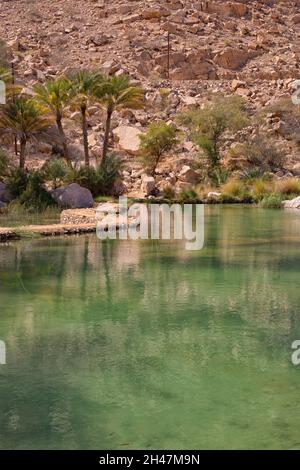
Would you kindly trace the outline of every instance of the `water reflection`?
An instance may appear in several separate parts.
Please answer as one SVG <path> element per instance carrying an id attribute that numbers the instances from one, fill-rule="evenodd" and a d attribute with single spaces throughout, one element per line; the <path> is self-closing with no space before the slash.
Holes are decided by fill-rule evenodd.
<path id="1" fill-rule="evenodd" d="M 0 336 L 7 343 L 8 365 L 0 369 L 0 448 L 242 448 L 289 448 L 298 446 L 300 417 L 297 402 L 299 370 L 290 364 L 291 342 L 300 337 L 298 273 L 299 267 L 299 215 L 274 211 L 215 207 L 206 209 L 206 246 L 201 252 L 185 252 L 183 243 L 151 241 L 137 242 L 100 241 L 93 235 L 60 239 L 24 241 L 0 247 Z"/>

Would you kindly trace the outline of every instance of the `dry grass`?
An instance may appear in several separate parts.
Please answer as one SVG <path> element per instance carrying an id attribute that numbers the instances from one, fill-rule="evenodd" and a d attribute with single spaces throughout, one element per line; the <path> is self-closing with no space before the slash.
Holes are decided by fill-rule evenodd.
<path id="1" fill-rule="evenodd" d="M 242 198 L 246 195 L 247 189 L 244 183 L 241 181 L 234 179 L 227 181 L 222 187 L 221 190 L 222 194 L 223 194 L 228 197 L 238 198 Z"/>
<path id="2" fill-rule="evenodd" d="M 272 181 L 268 181 L 262 178 L 257 178 L 259 179 L 254 179 L 251 183 L 251 192 L 255 200 L 259 200 L 263 199 L 266 195 L 271 195 L 274 191 L 274 182 Z"/>
<path id="3" fill-rule="evenodd" d="M 278 181 L 275 186 L 275 192 L 278 193 L 285 195 L 300 195 L 300 180 L 296 178 L 289 178 Z"/>

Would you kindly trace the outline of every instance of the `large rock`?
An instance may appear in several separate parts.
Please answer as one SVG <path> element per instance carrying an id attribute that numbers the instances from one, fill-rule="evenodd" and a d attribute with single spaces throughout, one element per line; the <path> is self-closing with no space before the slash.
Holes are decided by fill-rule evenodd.
<path id="1" fill-rule="evenodd" d="M 142 10 L 141 14 L 142 18 L 146 19 L 147 20 L 155 19 L 159 19 L 170 15 L 170 11 L 163 7 L 151 7 L 144 10 Z"/>
<path id="2" fill-rule="evenodd" d="M 192 64 L 186 62 L 179 65 L 180 66 L 170 71 L 170 78 L 173 80 L 192 80 L 199 79 L 212 80 L 216 79 L 216 71 L 214 66 L 206 61 L 201 62 L 195 62 Z"/>
<path id="3" fill-rule="evenodd" d="M 144 176 L 142 180 L 141 190 L 145 196 L 149 196 L 153 194 L 155 190 L 155 180 L 153 177 L 149 176 Z"/>
<path id="4" fill-rule="evenodd" d="M 299 196 L 295 198 L 295 199 L 287 201 L 284 201 L 283 206 L 284 204 L 284 208 L 299 209 L 300 209 L 300 196 Z"/>
<path id="5" fill-rule="evenodd" d="M 93 207 L 94 203 L 93 197 L 90 191 L 86 188 L 82 187 L 76 183 L 73 183 L 68 186 L 64 188 L 58 188 L 52 192 L 52 196 L 59 206 L 64 207 L 70 208 L 72 209 L 89 208 Z"/>
<path id="6" fill-rule="evenodd" d="M 192 184 L 197 184 L 199 181 L 199 176 L 190 166 L 186 165 L 184 165 L 178 175 L 178 179 L 182 182 Z"/>
<path id="7" fill-rule="evenodd" d="M 256 54 L 253 52 L 249 52 L 245 50 L 234 48 L 228 48 L 216 54 L 214 59 L 215 63 L 221 67 L 232 70 L 237 70 L 243 67 L 247 62 L 249 60 L 255 57 Z"/>
<path id="8" fill-rule="evenodd" d="M 142 133 L 139 128 L 132 126 L 128 126 L 122 125 L 115 128 L 113 132 L 114 136 L 118 138 L 118 145 L 120 149 L 126 151 L 127 153 L 135 155 L 139 153 L 140 141 L 139 137 Z"/>
<path id="9" fill-rule="evenodd" d="M 225 16 L 242 17 L 246 15 L 248 11 L 248 8 L 246 4 L 239 2 L 225 2 L 219 3 L 212 1 L 201 2 L 201 10 L 211 13 L 216 13 Z"/>
<path id="10" fill-rule="evenodd" d="M 183 80 L 206 79 L 216 79 L 216 69 L 214 65 L 209 62 L 210 56 L 206 49 L 202 49 L 195 52 L 191 52 L 187 54 L 180 52 L 174 52 L 170 54 L 169 58 L 167 54 L 162 54 L 156 58 L 156 63 L 166 70 L 169 59 L 170 65 L 170 78 L 173 80 Z"/>
<path id="11" fill-rule="evenodd" d="M 1 182 L 0 183 L 0 201 L 3 203 L 9 203 L 12 199 L 12 198 L 9 192 L 5 183 Z"/>

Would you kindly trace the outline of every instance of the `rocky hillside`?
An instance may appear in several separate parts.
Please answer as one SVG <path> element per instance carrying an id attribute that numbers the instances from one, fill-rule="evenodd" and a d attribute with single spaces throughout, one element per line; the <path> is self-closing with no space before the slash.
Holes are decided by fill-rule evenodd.
<path id="1" fill-rule="evenodd" d="M 1 0 L 0 35 L 11 44 L 15 52 L 16 69 L 19 75 L 34 79 L 41 79 L 75 67 L 100 67 L 109 72 L 128 72 L 137 78 L 155 83 L 161 79 L 182 80 L 230 80 L 237 78 L 249 81 L 251 85 L 258 80 L 275 80 L 299 77 L 300 31 L 300 1 L 294 1 L 214 1 L 164 0 L 160 1 L 114 0 L 107 2 L 103 0 L 54 0 L 50 2 L 46 0 Z M 170 36 L 170 70 L 168 74 L 168 32 Z"/>
<path id="2" fill-rule="evenodd" d="M 208 93 L 219 91 L 244 96 L 252 110 L 259 109 L 281 98 L 291 96 L 291 83 L 300 76 L 300 0 L 229 1 L 157 0 L 68 0 L 1 0 L 0 23 L 0 37 L 9 44 L 17 80 L 30 86 L 37 81 L 41 81 L 78 68 L 101 69 L 108 73 L 128 73 L 146 89 L 147 106 L 144 112 L 125 113 L 117 124 L 121 124 L 115 134 L 116 142 L 123 143 L 123 150 L 129 150 L 129 154 L 135 154 L 138 130 L 154 119 L 172 120 L 177 112 L 184 106 L 199 104 Z M 291 168 L 295 166 L 300 156 L 298 147 L 287 138 L 281 117 L 269 115 L 268 120 L 264 122 L 265 132 L 273 132 L 283 144 L 286 138 Z M 90 146 L 97 151 L 101 137 L 101 126 L 95 117 L 90 138 Z M 193 149 L 191 143 L 185 142 L 177 157 L 185 160 Z M 163 101 L 162 89 L 169 90 L 167 106 Z M 76 143 L 81 137 L 75 130 L 70 135 Z"/>

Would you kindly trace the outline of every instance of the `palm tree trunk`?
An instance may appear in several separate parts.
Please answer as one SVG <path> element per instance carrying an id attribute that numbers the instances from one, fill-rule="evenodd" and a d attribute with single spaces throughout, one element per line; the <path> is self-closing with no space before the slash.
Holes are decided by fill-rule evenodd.
<path id="1" fill-rule="evenodd" d="M 61 141 L 63 147 L 64 157 L 69 165 L 71 166 L 71 161 L 68 148 L 66 137 L 63 128 L 62 123 L 62 119 L 60 115 L 58 115 L 56 119 L 58 130 Z"/>
<path id="2" fill-rule="evenodd" d="M 107 114 L 105 132 L 103 146 L 103 150 L 102 157 L 101 166 L 104 166 L 106 160 L 108 149 L 109 140 L 110 130 L 111 125 L 112 111 L 108 110 L 107 109 Z"/>
<path id="3" fill-rule="evenodd" d="M 20 169 L 24 170 L 25 166 L 26 152 L 26 146 L 27 142 L 26 137 L 22 136 L 20 140 L 20 156 L 19 163 Z"/>
<path id="4" fill-rule="evenodd" d="M 89 155 L 88 136 L 87 126 L 86 111 L 86 106 L 81 106 L 82 122 L 83 142 L 84 148 L 85 166 L 88 167 L 89 167 L 90 162 L 89 161 Z"/>

